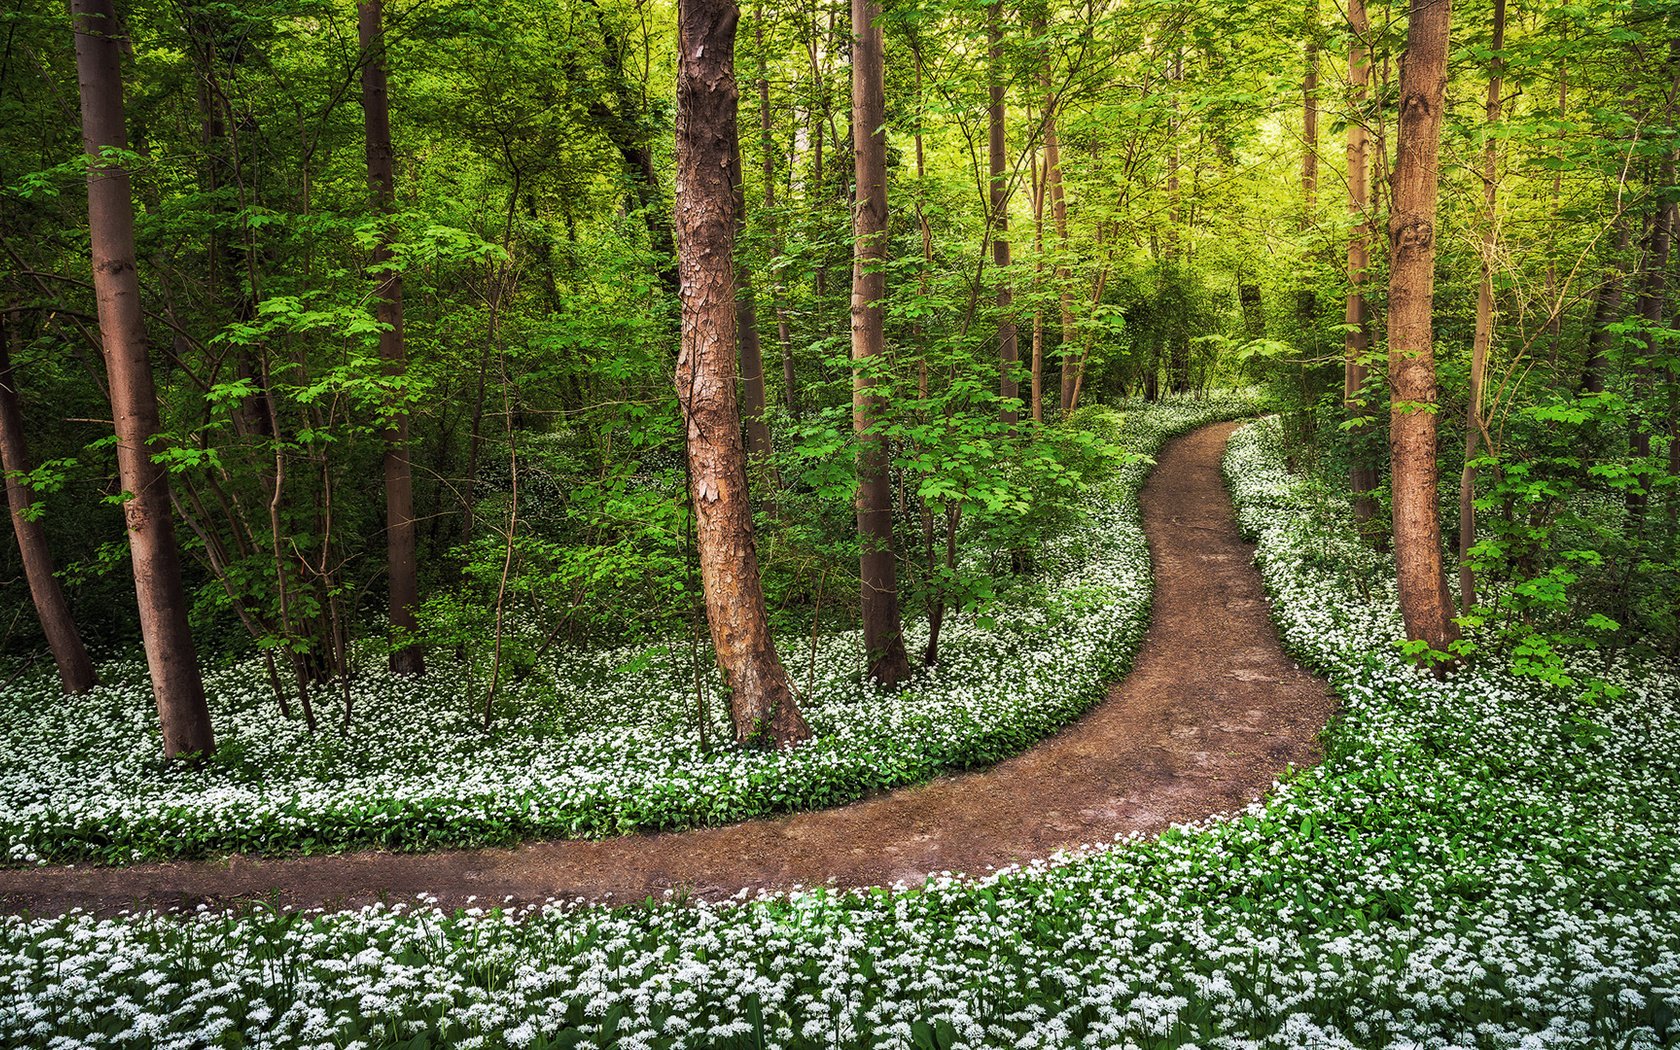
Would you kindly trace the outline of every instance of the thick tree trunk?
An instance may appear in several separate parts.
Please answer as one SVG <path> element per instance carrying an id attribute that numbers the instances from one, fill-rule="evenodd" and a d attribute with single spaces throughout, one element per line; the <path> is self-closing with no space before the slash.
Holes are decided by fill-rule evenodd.
<path id="1" fill-rule="evenodd" d="M 418 577 L 410 456 L 408 446 L 408 416 L 406 408 L 394 413 L 384 434 L 384 468 L 389 616 L 394 634 L 408 643 L 392 650 L 388 663 L 393 673 L 418 675 L 424 672 L 423 648 L 413 640 L 417 631 Z M 358 24 L 362 66 L 361 81 L 367 172 L 376 208 L 382 212 L 391 209 L 394 197 L 393 149 L 390 135 L 386 61 L 382 22 L 383 0 L 358 3 Z M 373 253 L 377 321 L 381 324 L 379 351 L 387 376 L 402 377 L 406 371 L 401 274 L 394 267 L 392 252 L 383 239 Z"/>
<path id="2" fill-rule="evenodd" d="M 128 151 L 120 66 L 119 27 L 110 0 L 73 0 L 72 11 L 82 112 L 84 149 L 88 156 L 89 222 L 94 290 L 118 444 L 119 477 L 127 498 L 124 509 L 143 640 L 167 758 L 213 750 L 214 739 L 199 667 L 188 625 L 188 607 L 176 541 L 167 473 L 153 459 L 150 446 L 161 427 L 141 305 L 135 255 L 131 182 L 120 160 L 103 160 L 105 150 Z"/>
<path id="3" fill-rule="evenodd" d="M 887 400 L 876 393 L 878 360 L 884 351 L 883 301 L 885 297 L 888 213 L 884 100 L 884 45 L 877 0 L 852 0 L 853 52 L 852 125 L 855 163 L 854 258 L 851 305 L 852 358 L 854 363 L 853 414 L 859 480 L 856 507 L 860 540 L 861 614 L 868 673 L 880 685 L 893 689 L 910 675 L 897 589 L 888 438 L 877 431 Z"/>
<path id="4" fill-rule="evenodd" d="M 994 267 L 998 268 L 996 301 L 998 312 L 999 394 L 1004 403 L 1000 418 L 1004 424 L 1013 425 L 1019 421 L 1018 399 L 1019 391 L 1015 373 L 1019 360 L 1018 331 L 1012 313 L 1013 289 L 1010 276 L 1011 250 L 1008 233 L 1009 188 L 1006 149 L 1006 115 L 1001 18 L 1002 0 L 998 0 L 988 7 L 989 73 L 988 145 L 990 202 L 988 215 Z"/>
<path id="5" fill-rule="evenodd" d="M 1371 316 L 1365 293 L 1370 263 L 1370 243 L 1374 233 L 1373 210 L 1369 181 L 1368 136 L 1361 111 L 1348 125 L 1346 150 L 1349 208 L 1353 221 L 1347 254 L 1349 285 L 1345 315 L 1344 412 L 1351 421 L 1369 417 L 1369 408 L 1361 395 L 1369 373 L 1367 361 L 1371 346 Z M 1370 459 L 1366 445 L 1370 427 L 1358 424 L 1348 434 L 1353 449 L 1349 477 L 1356 528 L 1368 538 L 1371 534 L 1370 523 L 1378 513 L 1374 492 L 1378 482 L 1377 467 Z M 1370 73 L 1370 55 L 1366 42 L 1370 36 L 1370 26 L 1363 0 L 1349 0 L 1348 21 L 1353 40 L 1349 52 L 1349 95 L 1356 110 L 1364 110 Z"/>
<path id="6" fill-rule="evenodd" d="M 1493 0 L 1492 58 L 1485 106 L 1486 130 L 1483 164 L 1485 223 L 1481 241 L 1480 279 L 1466 408 L 1464 461 L 1460 477 L 1458 565 L 1460 611 L 1467 613 L 1476 602 L 1475 577 L 1469 554 L 1476 541 L 1476 523 L 1474 503 L 1477 469 L 1473 463 L 1481 450 L 1486 370 L 1492 341 L 1494 317 L 1493 265 L 1498 242 L 1497 189 L 1498 150 L 1494 127 L 1500 119 L 1503 60 L 1498 53 L 1504 49 L 1506 0 Z"/>
<path id="7" fill-rule="evenodd" d="M 1391 255 L 1389 298 L 1389 368 L 1392 403 L 1390 440 L 1395 553 L 1402 610 L 1409 638 L 1443 651 L 1458 637 L 1443 561 L 1437 489 L 1437 388 L 1432 341 L 1433 270 L 1438 189 L 1438 162 L 1450 27 L 1450 0 L 1412 0 L 1405 55 L 1400 76 L 1400 105 L 1389 234 Z"/>
<path id="8" fill-rule="evenodd" d="M 736 188 L 731 175 L 738 162 L 737 97 L 733 55 L 739 13 L 733 0 L 683 0 L 678 11 L 678 79 L 676 220 L 682 312 L 676 387 L 683 414 L 696 539 L 709 631 L 728 694 L 735 736 L 740 743 L 787 745 L 809 736 L 770 634 L 756 551 L 740 416 L 736 402 L 734 253 Z"/>
<path id="9" fill-rule="evenodd" d="M 18 335 L 18 317 L 6 318 L 8 331 L 0 335 L 0 468 L 6 473 L 5 488 L 13 527 L 33 605 L 66 694 L 86 693 L 97 684 L 94 669 L 55 571 L 44 527 L 31 514 L 35 494 L 22 476 L 33 470 L 25 438 L 20 396 L 17 389 L 9 345 Z"/>

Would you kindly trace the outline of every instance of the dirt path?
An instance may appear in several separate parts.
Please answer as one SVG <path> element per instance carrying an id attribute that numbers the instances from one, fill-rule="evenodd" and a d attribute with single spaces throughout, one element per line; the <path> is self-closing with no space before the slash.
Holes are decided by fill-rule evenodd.
<path id="1" fill-rule="evenodd" d="M 276 860 L 237 856 L 220 861 L 0 871 L 0 910 L 54 913 L 77 907 L 108 914 L 132 906 L 171 908 L 272 897 L 289 906 L 351 906 L 434 893 L 444 905 L 574 897 L 633 901 L 672 887 L 717 899 L 745 889 L 779 889 L 828 883 L 849 886 L 915 881 L 936 870 L 974 873 L 1129 832 L 1148 832 L 1241 807 L 1265 792 L 1286 765 L 1317 761 L 1317 737 L 1333 706 L 1324 685 L 1297 668 L 1279 647 L 1249 546 L 1241 541 L 1218 466 L 1232 423 L 1202 428 L 1166 447 L 1141 496 L 1155 574 L 1153 620 L 1131 674 L 1083 718 L 1031 750 L 985 771 L 954 776 L 836 808 L 695 831 L 412 855 L 373 852 Z"/>

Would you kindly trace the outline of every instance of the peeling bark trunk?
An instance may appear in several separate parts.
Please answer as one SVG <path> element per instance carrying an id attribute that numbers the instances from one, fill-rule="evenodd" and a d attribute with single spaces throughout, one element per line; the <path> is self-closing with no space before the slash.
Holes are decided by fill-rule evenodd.
<path id="1" fill-rule="evenodd" d="M 770 635 L 755 543 L 740 417 L 736 401 L 734 252 L 736 187 L 731 172 L 738 162 L 737 97 L 733 55 L 739 12 L 733 0 L 683 0 L 678 9 L 678 82 L 676 219 L 682 311 L 676 387 L 683 415 L 698 556 L 709 630 L 729 699 L 733 727 L 739 743 L 785 746 L 811 735 L 793 699 L 790 683 Z"/>
<path id="2" fill-rule="evenodd" d="M 394 649 L 388 660 L 394 673 L 417 675 L 424 673 L 423 648 L 412 640 L 417 632 L 418 582 L 410 455 L 408 445 L 408 415 L 405 408 L 388 421 L 385 436 L 384 471 L 389 617 L 394 634 L 410 643 Z M 358 28 L 362 62 L 361 83 L 368 179 L 377 211 L 389 212 L 394 200 L 393 150 L 390 133 L 382 0 L 372 0 L 358 4 Z M 384 237 L 372 254 L 381 361 L 388 377 L 402 377 L 406 371 L 401 274 L 393 266 L 393 255 Z"/>
<path id="3" fill-rule="evenodd" d="M 1443 651 L 1458 637 L 1443 562 L 1437 488 L 1437 389 L 1432 340 L 1433 272 L 1438 186 L 1439 139 L 1443 115 L 1451 0 L 1412 0 L 1405 55 L 1400 76 L 1400 108 L 1389 232 L 1391 259 L 1389 295 L 1389 371 L 1392 394 L 1390 442 L 1394 513 L 1394 542 L 1401 606 L 1409 638 Z"/>
<path id="4" fill-rule="evenodd" d="M 212 751 L 214 738 L 197 659 L 188 627 L 188 605 L 175 535 L 168 476 L 152 456 L 149 445 L 162 429 L 141 305 L 136 265 L 131 181 L 121 162 L 102 159 L 105 150 L 128 151 L 119 49 L 120 29 L 110 0 L 73 0 L 72 13 L 81 101 L 84 149 L 90 160 L 87 179 L 93 281 L 115 425 L 119 474 L 127 499 L 123 505 L 143 641 L 167 758 Z"/>
<path id="5" fill-rule="evenodd" d="M 875 369 L 883 352 L 888 213 L 884 103 L 884 45 L 878 0 L 852 0 L 853 76 L 852 123 L 855 167 L 854 250 L 851 308 L 853 375 L 853 421 L 857 442 L 858 487 L 856 509 L 860 542 L 861 614 L 868 673 L 881 686 L 894 689 L 908 677 L 910 670 L 904 640 L 896 577 L 888 439 L 876 430 L 887 403 L 876 391 Z"/>

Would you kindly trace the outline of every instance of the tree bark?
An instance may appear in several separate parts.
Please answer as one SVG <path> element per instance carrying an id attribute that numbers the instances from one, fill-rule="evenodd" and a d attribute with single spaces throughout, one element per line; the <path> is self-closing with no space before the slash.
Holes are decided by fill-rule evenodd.
<path id="1" fill-rule="evenodd" d="M 799 419 L 799 407 L 794 356 L 782 282 L 774 265 L 783 254 L 783 240 L 779 221 L 775 213 L 776 155 L 770 108 L 771 98 L 763 40 L 763 7 L 760 3 L 755 21 L 755 42 L 757 69 L 756 87 L 759 107 L 759 126 L 762 156 L 763 204 L 770 227 L 770 253 L 772 264 L 771 299 L 776 319 L 783 385 L 783 401 L 791 418 Z"/>
<path id="2" fill-rule="evenodd" d="M 1345 315 L 1344 412 L 1351 421 L 1370 415 L 1361 393 L 1370 373 L 1367 361 L 1371 346 L 1371 316 L 1365 293 L 1370 263 L 1370 243 L 1374 234 L 1373 206 L 1369 181 L 1368 132 L 1363 122 L 1370 75 L 1370 54 L 1366 42 L 1370 36 L 1370 24 L 1363 0 L 1349 0 L 1348 21 L 1353 40 L 1349 52 L 1349 84 L 1351 101 L 1358 112 L 1348 125 L 1346 150 L 1349 209 L 1354 222 L 1347 250 L 1349 287 Z M 1348 433 L 1352 450 L 1349 479 L 1356 528 L 1367 537 L 1378 508 L 1373 494 L 1378 482 L 1376 463 L 1371 463 L 1366 445 L 1370 427 L 1358 424 Z"/>
<path id="3" fill-rule="evenodd" d="M 1317 0 L 1308 0 L 1305 15 L 1305 67 L 1302 86 L 1304 147 L 1302 157 L 1303 224 L 1310 229 L 1315 221 L 1318 178 L 1318 141 L 1319 115 L 1317 102 L 1319 75 L 1319 18 Z"/>
<path id="4" fill-rule="evenodd" d="M 681 335 L 675 383 L 683 415 L 696 539 L 709 631 L 728 695 L 735 736 L 740 743 L 787 745 L 810 736 L 771 638 L 756 551 L 740 417 L 736 401 L 734 256 L 736 187 L 731 173 L 738 163 L 737 94 L 733 57 L 739 10 L 733 0 L 683 0 L 678 9 L 678 79 L 676 219 L 681 300 Z"/>
<path id="5" fill-rule="evenodd" d="M 735 309 L 741 385 L 741 404 L 747 452 L 751 462 L 762 467 L 769 467 L 772 450 L 771 432 L 766 419 L 767 398 L 761 341 L 757 326 L 756 302 L 749 269 L 737 259 L 735 269 Z M 737 236 L 746 231 L 746 210 L 742 161 L 737 131 L 733 143 L 730 177 L 733 189 Z"/>
<path id="6" fill-rule="evenodd" d="M 861 611 L 868 675 L 882 686 L 894 689 L 910 675 L 897 588 L 893 533 L 889 443 L 876 427 L 885 413 L 886 400 L 876 392 L 879 360 L 884 351 L 883 301 L 886 293 L 887 228 L 888 212 L 885 127 L 884 45 L 878 0 L 852 0 L 853 58 L 852 126 L 855 164 L 854 255 L 851 306 L 851 332 L 853 365 L 853 421 L 857 444 L 858 487 L 856 509 L 860 543 Z"/>
<path id="7" fill-rule="evenodd" d="M 1012 315 L 1013 288 L 1010 277 L 1011 248 L 1008 236 L 1008 215 L 1009 193 L 1006 148 L 1006 116 L 1001 17 L 1002 0 L 995 0 L 988 9 L 989 80 L 988 140 L 989 176 L 989 232 L 992 242 L 993 264 L 999 270 L 996 302 L 998 310 L 999 391 L 1003 406 L 999 417 L 1004 424 L 1013 425 L 1019 421 L 1018 384 L 1015 373 L 1019 360 L 1018 331 Z"/>
<path id="8" fill-rule="evenodd" d="M 1631 224 L 1624 213 L 1616 219 L 1616 237 L 1613 259 L 1604 280 L 1595 291 L 1586 362 L 1581 385 L 1583 391 L 1594 394 L 1604 393 L 1609 354 L 1614 338 L 1609 326 L 1616 321 L 1621 310 L 1628 271 L 1628 254 L 1632 239 Z"/>
<path id="9" fill-rule="evenodd" d="M 85 151 L 88 156 L 89 223 L 94 290 L 117 439 L 119 476 L 127 496 L 124 508 L 142 635 L 167 758 L 212 751 L 215 739 L 188 623 L 188 605 L 174 530 L 168 477 L 148 448 L 162 429 L 142 312 L 136 263 L 131 182 L 121 157 L 105 157 L 106 151 L 128 152 L 120 65 L 119 26 L 110 0 L 73 0 L 72 7 Z"/>
<path id="10" fill-rule="evenodd" d="M 1389 294 L 1389 372 L 1392 395 L 1390 442 L 1395 551 L 1401 606 L 1409 638 L 1444 651 L 1458 636 L 1444 568 L 1439 517 L 1436 413 L 1438 397 L 1432 342 L 1433 271 L 1438 190 L 1438 163 L 1450 28 L 1450 0 L 1411 0 L 1406 50 L 1400 74 L 1400 106 L 1389 232 L 1391 263 Z"/>
<path id="11" fill-rule="evenodd" d="M 1071 273 L 1067 258 L 1069 247 L 1068 217 L 1063 185 L 1057 112 L 1059 100 L 1047 91 L 1044 139 L 1045 161 L 1045 184 L 1057 237 L 1058 257 L 1053 271 L 1059 297 L 1061 328 L 1060 363 L 1061 367 L 1059 407 L 1064 416 L 1075 408 L 1075 384 L 1082 359 L 1079 353 L 1072 311 Z"/>
<path id="12" fill-rule="evenodd" d="M 1483 198 L 1486 224 L 1482 233 L 1480 278 L 1466 409 L 1464 461 L 1461 472 L 1459 498 L 1458 576 L 1460 609 L 1467 614 L 1476 602 L 1475 575 L 1468 556 L 1477 539 L 1474 502 L 1477 470 L 1473 462 L 1481 449 L 1486 369 L 1492 341 L 1495 308 L 1492 283 L 1494 257 L 1498 246 L 1497 181 L 1498 149 L 1493 127 L 1500 121 L 1503 59 L 1499 54 L 1504 48 L 1506 0 L 1493 0 L 1492 57 L 1485 107 L 1486 133 L 1483 155 Z"/>
<path id="13" fill-rule="evenodd" d="M 406 643 L 392 650 L 388 666 L 394 673 L 418 675 L 424 672 L 423 647 L 414 639 L 417 631 L 418 579 L 411 468 L 408 445 L 408 414 L 406 408 L 391 414 L 384 435 L 384 469 L 389 617 L 394 634 Z M 361 80 L 367 171 L 376 210 L 388 213 L 394 201 L 393 149 L 390 132 L 382 0 L 367 0 L 358 4 L 358 25 L 362 67 Z M 402 280 L 389 245 L 387 232 L 373 252 L 377 320 L 380 324 L 379 352 L 387 376 L 400 379 L 407 371 L 403 324 Z"/>
<path id="14" fill-rule="evenodd" d="M 0 470 L 5 471 L 5 488 L 13 527 L 33 605 L 66 694 L 88 693 L 96 684 L 95 672 L 56 573 L 43 526 L 31 514 L 35 494 L 24 477 L 33 469 L 26 442 L 21 404 L 8 344 L 19 337 L 19 317 L 11 315 L 6 333 L 0 336 Z"/>
<path id="15" fill-rule="evenodd" d="M 1654 348 L 1652 332 L 1662 327 L 1667 305 L 1667 270 L 1679 207 L 1673 201 L 1661 201 L 1653 218 L 1642 267 L 1636 311 L 1645 328 L 1639 339 L 1641 349 L 1634 363 L 1634 389 L 1629 421 L 1630 453 L 1635 460 L 1647 459 L 1651 453 L 1651 431 L 1640 401 L 1651 394 L 1657 368 L 1648 359 Z M 1636 533 L 1643 531 L 1649 496 L 1648 486 L 1642 481 L 1638 487 L 1629 491 L 1626 505 Z M 1676 154 L 1671 152 L 1664 157 L 1657 174 L 1656 185 L 1667 188 L 1675 183 Z"/>

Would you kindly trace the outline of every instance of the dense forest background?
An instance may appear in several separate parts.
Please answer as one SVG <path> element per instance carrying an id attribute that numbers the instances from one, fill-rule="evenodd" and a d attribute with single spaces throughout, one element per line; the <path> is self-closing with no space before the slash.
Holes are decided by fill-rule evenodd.
<path id="1" fill-rule="evenodd" d="M 163 427 L 151 450 L 167 472 L 198 653 L 209 663 L 263 655 L 282 697 L 349 670 L 358 656 L 420 647 L 507 675 L 566 647 L 704 634 L 674 369 L 680 316 L 673 211 L 677 11 L 663 0 L 390 4 L 371 49 L 352 5 L 337 2 L 135 3 L 119 4 L 129 148 L 100 157 L 132 175 L 139 284 Z M 888 211 L 884 354 L 858 365 L 851 344 L 854 168 L 850 11 L 819 1 L 743 10 L 737 42 L 741 403 L 770 621 L 780 633 L 856 624 L 859 577 L 853 384 L 861 367 L 882 397 L 899 586 L 908 612 L 982 611 L 1005 590 L 1034 586 L 1034 553 L 1077 510 L 1080 491 L 1113 459 L 1102 402 L 1263 383 L 1287 421 L 1297 466 L 1354 492 L 1373 547 L 1388 543 L 1387 263 L 1406 10 L 1389 4 L 890 2 L 882 12 Z M 1566 648 L 1680 649 L 1680 417 L 1672 307 L 1680 12 L 1661 2 L 1469 3 L 1455 8 L 1433 237 L 1439 505 L 1467 640 L 1555 680 Z M 132 647 L 139 631 L 94 298 L 74 40 L 60 7 L 27 0 L 0 14 L 0 384 L 16 392 L 8 475 L 17 519 L 40 525 L 83 637 L 99 655 Z M 415 622 L 390 625 L 387 495 L 393 446 L 412 470 Z M 15 545 L 0 546 L 3 649 L 22 664 L 46 656 Z M 392 196 L 372 192 L 363 80 L 371 60 L 388 70 Z M 391 358 L 381 294 L 400 275 L 402 359 Z"/>

